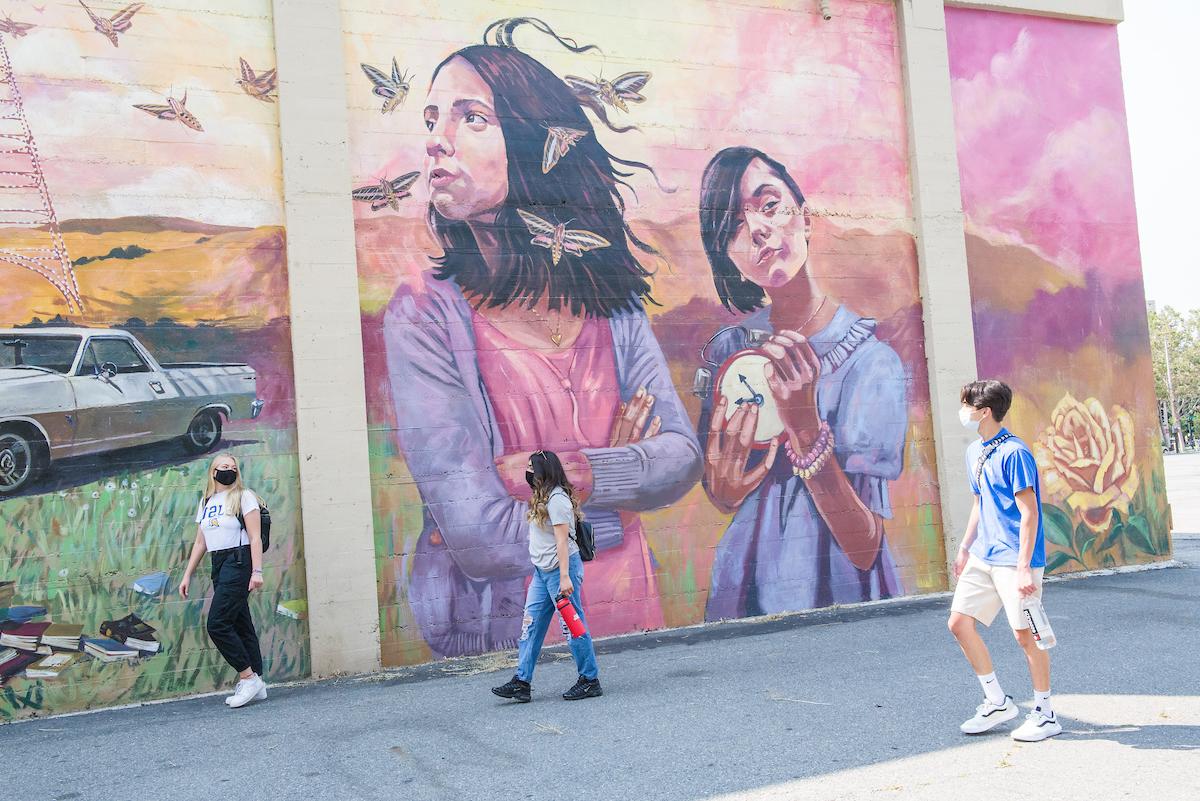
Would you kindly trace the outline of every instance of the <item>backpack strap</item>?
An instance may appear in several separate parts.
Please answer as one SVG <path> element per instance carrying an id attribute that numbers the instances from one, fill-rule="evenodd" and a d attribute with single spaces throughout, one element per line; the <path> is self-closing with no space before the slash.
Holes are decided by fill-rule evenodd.
<path id="1" fill-rule="evenodd" d="M 241 531 L 246 533 L 248 539 L 249 539 L 248 530 L 245 523 L 244 515 L 239 508 L 236 517 L 241 527 Z M 257 508 L 261 509 L 263 505 L 257 493 L 251 490 L 245 490 L 242 492 L 250 492 L 256 503 Z"/>
<path id="2" fill-rule="evenodd" d="M 243 512 L 239 509 L 236 516 L 242 530 L 248 532 L 246 528 Z M 248 492 L 255 498 L 256 506 L 261 507 L 261 502 L 258 495 L 251 490 L 243 490 L 243 493 Z"/>
<path id="3" fill-rule="evenodd" d="M 1005 432 L 1005 434 L 999 436 L 984 449 L 977 461 L 976 468 L 976 487 L 982 489 L 981 485 L 983 469 L 988 458 L 1006 441 L 1015 436 L 1010 432 Z"/>

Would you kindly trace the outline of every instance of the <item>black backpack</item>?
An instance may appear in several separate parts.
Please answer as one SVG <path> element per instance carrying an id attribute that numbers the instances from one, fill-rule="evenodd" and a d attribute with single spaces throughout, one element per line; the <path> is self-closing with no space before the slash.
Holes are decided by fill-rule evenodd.
<path id="1" fill-rule="evenodd" d="M 270 541 L 271 516 L 268 508 L 260 496 L 255 492 L 255 497 L 257 501 L 260 515 L 260 536 L 262 547 L 264 553 L 270 548 Z M 243 514 L 240 511 L 236 517 L 243 530 L 246 530 Z"/>
<path id="2" fill-rule="evenodd" d="M 579 550 L 581 560 L 585 562 L 592 561 L 595 557 L 596 552 L 595 547 L 594 532 L 592 524 L 581 519 L 576 521 L 575 541 Z"/>

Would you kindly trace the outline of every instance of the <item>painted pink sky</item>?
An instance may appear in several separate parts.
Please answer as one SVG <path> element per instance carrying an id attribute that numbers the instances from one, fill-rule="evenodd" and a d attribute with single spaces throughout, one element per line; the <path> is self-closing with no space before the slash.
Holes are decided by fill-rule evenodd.
<path id="1" fill-rule="evenodd" d="M 212 223 L 250 226 L 283 224 L 283 204 L 277 106 L 250 98 L 236 84 L 240 56 L 261 72 L 275 64 L 270 0 L 206 0 L 200 5 L 148 3 L 133 16 L 130 29 L 121 34 L 117 48 L 94 29 L 84 8 L 73 1 L 44 3 L 44 15 L 16 3 L 0 9 L 21 22 L 37 24 L 25 36 L 4 41 L 23 100 L 26 117 L 38 147 L 47 185 L 60 220 L 147 215 L 180 216 Z M 180 98 L 187 92 L 187 107 L 204 125 L 202 133 L 136 109 L 134 104 L 164 104 L 168 95 Z M 99 3 L 94 10 L 110 16 L 121 5 Z"/>
<path id="2" fill-rule="evenodd" d="M 992 238 L 1025 243 L 1062 267 L 1081 273 L 1094 270 L 1111 281 L 1126 280 L 1141 274 L 1129 147 L 1115 26 L 947 7 L 946 14 L 963 201 L 970 227 Z"/>

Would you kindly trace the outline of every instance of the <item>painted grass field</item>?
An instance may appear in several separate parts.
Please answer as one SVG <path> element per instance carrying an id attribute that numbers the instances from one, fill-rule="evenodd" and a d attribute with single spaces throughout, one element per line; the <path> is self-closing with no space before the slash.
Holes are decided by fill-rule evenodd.
<path id="1" fill-rule="evenodd" d="M 89 658 L 68 668 L 55 680 L 31 680 L 14 675 L 0 691 L 0 720 L 98 707 L 208 691 L 232 684 L 233 674 L 209 641 L 204 627 L 211 585 L 206 562 L 193 580 L 189 602 L 179 599 L 177 588 L 195 532 L 194 518 L 209 457 L 186 464 L 142 469 L 114 458 L 111 474 L 85 485 L 0 501 L 0 581 L 16 581 L 14 604 L 46 607 L 45 620 L 84 625 L 84 636 L 98 636 L 100 623 L 133 613 L 157 629 L 161 653 L 132 662 L 103 663 Z M 228 432 L 240 444 L 229 449 L 242 459 L 246 485 L 261 492 L 273 512 L 272 545 L 264 560 L 266 587 L 252 598 L 251 608 L 263 646 L 266 676 L 270 682 L 297 678 L 309 674 L 307 623 L 275 612 L 280 602 L 305 598 L 305 573 L 299 528 L 298 470 L 294 434 L 264 427 Z M 163 593 L 151 598 L 131 588 L 140 576 L 165 570 L 170 578 Z M 45 486 L 54 487 L 52 473 Z"/>

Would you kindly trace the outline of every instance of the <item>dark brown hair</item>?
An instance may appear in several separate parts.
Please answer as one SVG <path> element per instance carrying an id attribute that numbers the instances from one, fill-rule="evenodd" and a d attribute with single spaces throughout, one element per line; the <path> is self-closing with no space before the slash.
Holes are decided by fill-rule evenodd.
<path id="1" fill-rule="evenodd" d="M 1002 421 L 1011 407 L 1013 393 L 1011 388 L 1003 382 L 993 379 L 976 381 L 969 383 L 962 388 L 960 395 L 960 402 L 976 409 L 989 408 L 996 422 Z"/>
<path id="2" fill-rule="evenodd" d="M 740 196 L 740 186 L 743 174 L 754 158 L 763 161 L 791 192 L 798 207 L 802 208 L 805 203 L 804 195 L 784 165 L 757 149 L 749 147 L 729 147 L 718 152 L 706 166 L 701 182 L 699 211 L 702 242 L 712 270 L 716 292 L 725 308 L 731 311 L 750 312 L 764 306 L 765 292 L 760 286 L 744 277 L 727 254 L 729 246 L 736 234 L 743 212 L 744 199 Z"/>
<path id="3" fill-rule="evenodd" d="M 658 253 L 634 234 L 624 219 L 625 203 L 618 189 L 632 173 L 619 169 L 618 165 L 652 171 L 648 165 L 615 157 L 597 140 L 592 124 L 566 83 L 534 58 L 513 47 L 486 45 L 467 46 L 445 59 L 434 72 L 434 78 L 452 59 L 459 58 L 471 65 L 493 92 L 494 105 L 506 146 L 508 170 L 508 194 L 494 224 L 504 264 L 497 272 L 490 271 L 466 222 L 447 219 L 430 204 L 428 217 L 445 253 L 435 259 L 437 279 L 452 279 L 482 306 L 532 305 L 546 295 L 551 309 L 568 308 L 572 314 L 603 317 L 642 308 L 644 300 L 654 304 L 648 279 L 651 274 L 634 256 L 631 245 L 645 253 Z M 539 216 L 552 224 L 569 223 L 571 228 L 589 230 L 607 239 L 612 245 L 576 256 L 565 253 L 558 265 L 552 264 L 550 250 L 530 244 L 532 235 L 517 213 L 518 208 Z M 587 132 L 547 174 L 542 172 L 541 165 L 548 125 Z"/>
<path id="4" fill-rule="evenodd" d="M 550 494 L 557 488 L 563 489 L 571 501 L 576 520 L 581 519 L 582 515 L 576 493 L 557 454 L 551 451 L 540 450 L 533 453 L 530 458 L 533 478 L 532 485 L 532 494 L 527 517 L 544 527 L 548 520 L 547 504 Z"/>

